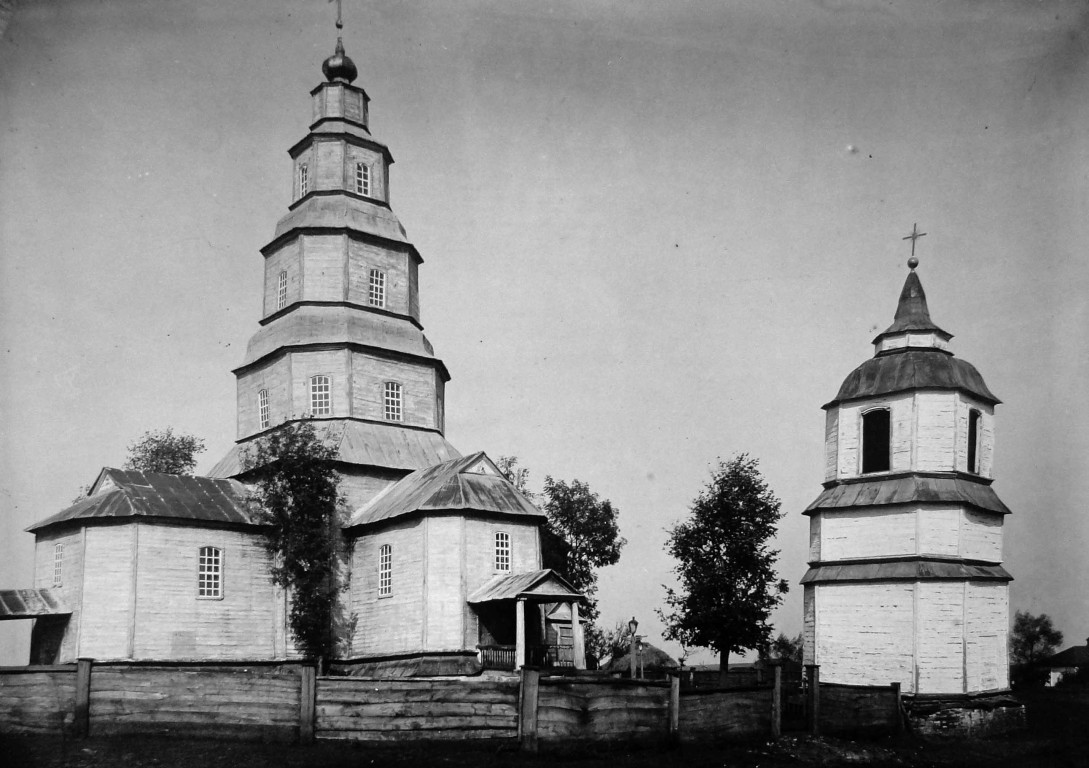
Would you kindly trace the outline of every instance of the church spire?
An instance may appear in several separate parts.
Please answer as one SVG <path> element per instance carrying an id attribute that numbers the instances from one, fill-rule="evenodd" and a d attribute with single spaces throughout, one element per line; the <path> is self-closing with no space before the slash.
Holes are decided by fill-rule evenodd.
<path id="1" fill-rule="evenodd" d="M 920 260 L 913 256 L 907 261 L 910 270 L 899 297 L 893 323 L 872 342 L 878 346 L 878 353 L 893 347 L 916 346 L 916 344 L 891 344 L 887 342 L 892 338 L 902 339 L 911 334 L 922 334 L 931 335 L 936 340 L 940 339 L 942 343 L 933 346 L 941 346 L 953 336 L 935 324 L 930 317 L 925 293 L 916 270 Z"/>

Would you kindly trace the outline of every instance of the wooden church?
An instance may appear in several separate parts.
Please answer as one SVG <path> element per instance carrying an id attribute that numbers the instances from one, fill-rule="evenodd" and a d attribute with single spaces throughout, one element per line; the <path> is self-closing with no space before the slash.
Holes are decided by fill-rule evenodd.
<path id="1" fill-rule="evenodd" d="M 833 400 L 826 404 L 825 488 L 804 513 L 810 517 L 810 567 L 804 578 L 804 658 L 819 665 L 823 682 L 882 686 L 897 681 L 908 694 L 968 694 L 1007 689 L 1008 584 L 1012 577 L 1001 566 L 1003 520 L 1009 511 L 992 489 L 995 396 L 972 365 L 953 356 L 948 344 L 952 336 L 932 322 L 913 256 L 892 325 L 874 339 L 875 354 L 848 375 Z"/>
<path id="2" fill-rule="evenodd" d="M 489 667 L 512 670 L 526 663 L 585 666 L 579 592 L 541 564 L 541 527 L 546 518 L 511 485 L 483 452 L 464 457 L 444 438 L 444 389 L 450 375 L 422 331 L 417 274 L 423 261 L 389 204 L 391 152 L 369 132 L 369 96 L 353 83 L 358 73 L 339 39 L 335 54 L 323 63 L 324 81 L 311 91 L 312 118 L 308 134 L 291 147 L 294 198 L 264 249 L 264 312 L 237 370 L 238 442 L 205 478 L 104 469 L 85 499 L 29 528 L 36 536 L 34 589 L 0 591 L 0 618 L 33 618 L 32 661 L 65 663 L 84 656 L 102 660 L 279 660 L 299 657 L 287 625 L 289 596 L 271 583 L 260 527 L 254 523 L 241 456 L 249 444 L 286 422 L 312 418 L 323 438 L 336 447 L 342 491 L 352 512 L 338 531 L 345 585 L 336 610 L 339 661 L 347 670 L 372 674 L 463 674 Z"/>

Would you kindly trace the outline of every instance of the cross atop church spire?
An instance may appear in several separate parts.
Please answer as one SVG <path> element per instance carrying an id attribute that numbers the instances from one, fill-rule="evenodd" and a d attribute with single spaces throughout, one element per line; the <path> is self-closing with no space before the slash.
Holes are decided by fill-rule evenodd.
<path id="1" fill-rule="evenodd" d="M 913 231 L 907 236 L 902 238 L 902 240 L 912 240 L 912 248 L 911 257 L 915 262 L 915 264 L 911 264 L 909 260 L 909 265 L 913 270 L 918 263 L 915 257 L 915 246 L 918 239 L 927 235 L 929 233 L 920 233 L 917 229 L 917 223 L 913 223 Z"/>

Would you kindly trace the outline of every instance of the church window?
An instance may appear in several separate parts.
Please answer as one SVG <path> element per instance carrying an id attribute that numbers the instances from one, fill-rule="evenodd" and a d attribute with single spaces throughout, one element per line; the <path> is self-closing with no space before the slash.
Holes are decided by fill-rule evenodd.
<path id="1" fill-rule="evenodd" d="M 56 543 L 54 547 L 53 570 L 53 587 L 62 587 L 63 566 L 64 548 L 64 543 Z"/>
<path id="2" fill-rule="evenodd" d="M 205 598 L 222 598 L 222 562 L 221 551 L 217 548 L 208 546 L 200 548 L 198 566 L 198 597 Z"/>
<path id="3" fill-rule="evenodd" d="M 281 271 L 278 276 L 277 297 L 277 301 L 276 306 L 277 310 L 282 309 L 287 305 L 288 289 L 288 277 L 286 271 Z"/>
<path id="4" fill-rule="evenodd" d="M 889 409 L 876 409 L 862 414 L 862 473 L 868 473 L 889 471 L 890 467 L 891 427 L 891 417 Z"/>
<path id="5" fill-rule="evenodd" d="M 980 472 L 979 461 L 979 452 L 978 448 L 981 425 L 981 412 L 973 408 L 969 413 L 968 423 L 967 446 L 967 471 L 978 474 Z"/>
<path id="6" fill-rule="evenodd" d="M 368 300 L 370 305 L 381 308 L 385 308 L 385 289 L 386 277 L 384 273 L 377 269 L 371 269 L 369 273 L 369 289 Z"/>
<path id="7" fill-rule="evenodd" d="M 379 557 L 379 574 L 378 595 L 381 597 L 392 595 L 392 547 L 388 544 L 380 546 Z"/>
<path id="8" fill-rule="evenodd" d="M 507 572 L 511 571 L 511 542 L 509 533 L 498 530 L 495 534 L 495 570 Z"/>
<path id="9" fill-rule="evenodd" d="M 269 397 L 267 389 L 261 389 L 258 393 L 259 416 L 260 428 L 264 429 L 270 426 L 270 416 Z"/>
<path id="10" fill-rule="evenodd" d="M 323 375 L 317 375 L 310 378 L 310 414 L 313 416 L 326 416 L 331 415 L 331 394 L 330 377 Z"/>
<path id="11" fill-rule="evenodd" d="M 370 167 L 365 163 L 361 162 L 357 162 L 355 166 L 355 192 L 360 195 L 367 196 L 371 195 Z"/>
<path id="12" fill-rule="evenodd" d="M 298 181 L 299 197 L 303 197 L 310 191 L 308 166 L 304 163 L 299 165 L 298 170 Z"/>
<path id="13" fill-rule="evenodd" d="M 384 385 L 384 407 L 385 419 L 391 421 L 402 421 L 403 417 L 402 400 L 402 388 L 400 383 L 396 382 L 386 382 Z"/>

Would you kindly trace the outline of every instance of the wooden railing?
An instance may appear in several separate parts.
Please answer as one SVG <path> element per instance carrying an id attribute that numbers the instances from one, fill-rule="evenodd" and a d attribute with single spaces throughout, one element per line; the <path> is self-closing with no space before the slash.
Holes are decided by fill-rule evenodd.
<path id="1" fill-rule="evenodd" d="M 565 645 L 531 645 L 526 648 L 526 662 L 528 666 L 543 668 L 574 667 L 574 657 L 573 646 Z M 516 647 L 512 645 L 483 645 L 478 647 L 481 652 L 481 662 L 484 669 L 513 671 L 516 666 Z"/>
<path id="2" fill-rule="evenodd" d="M 498 670 L 515 670 L 515 665 L 516 647 L 512 645 L 490 645 L 486 646 L 479 646 L 481 653 L 481 661 L 483 669 Z"/>

